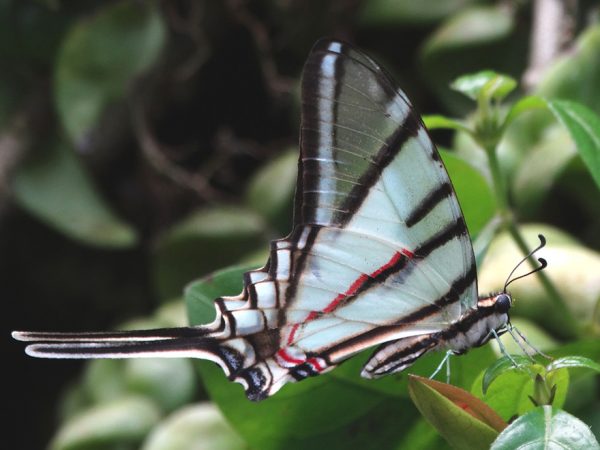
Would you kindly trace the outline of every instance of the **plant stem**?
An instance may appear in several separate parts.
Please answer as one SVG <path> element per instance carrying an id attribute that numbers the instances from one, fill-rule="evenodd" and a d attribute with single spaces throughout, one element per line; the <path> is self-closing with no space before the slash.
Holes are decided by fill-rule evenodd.
<path id="1" fill-rule="evenodd" d="M 498 206 L 503 222 L 510 222 L 511 213 L 508 205 L 507 192 L 503 176 L 502 176 L 498 160 L 496 154 L 496 150 L 495 146 L 490 148 L 485 148 L 488 158 L 489 165 L 492 177 L 494 190 Z"/>

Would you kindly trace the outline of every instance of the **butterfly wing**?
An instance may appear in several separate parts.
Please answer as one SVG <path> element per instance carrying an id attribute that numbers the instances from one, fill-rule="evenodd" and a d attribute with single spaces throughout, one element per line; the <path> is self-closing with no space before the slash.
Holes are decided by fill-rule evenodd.
<path id="1" fill-rule="evenodd" d="M 294 298 L 285 300 L 288 311 L 324 309 L 332 301 L 331 294 L 355 293 L 350 288 L 361 283 L 360 296 L 353 294 L 354 301 L 344 301 L 342 308 L 336 308 L 337 315 L 344 313 L 344 320 L 357 320 L 369 312 L 383 316 L 374 320 L 377 326 L 394 324 L 403 318 L 410 323 L 406 328 L 422 329 L 426 323 L 447 323 L 475 304 L 477 292 L 474 259 L 471 244 L 461 211 L 446 171 L 426 130 L 405 95 L 395 87 L 389 76 L 370 58 L 341 42 L 324 40 L 316 44 L 307 61 L 303 77 L 303 115 L 299 180 L 296 199 L 295 224 L 300 247 L 289 282 L 297 286 Z M 322 301 L 315 301 L 315 288 L 322 288 Z M 364 284 L 356 280 L 366 275 L 368 279 Z M 301 238 L 314 234 L 315 238 Z"/>
<path id="2" fill-rule="evenodd" d="M 348 45 L 334 40 L 319 40 L 310 54 L 303 73 L 301 144 L 293 230 L 289 237 L 272 242 L 269 261 L 264 268 L 246 273 L 241 295 L 216 299 L 217 318 L 211 325 L 165 330 L 133 331 L 113 333 L 71 333 L 13 332 L 14 338 L 28 342 L 27 352 L 33 356 L 63 358 L 128 358 L 144 356 L 188 356 L 212 360 L 219 364 L 231 380 L 242 383 L 250 400 L 260 400 L 278 391 L 285 383 L 325 372 L 361 350 L 378 344 L 389 343 L 374 366 L 377 375 L 394 371 L 430 348 L 422 337 L 443 329 L 477 302 L 477 290 L 474 257 L 464 219 L 446 171 L 429 136 L 406 97 L 374 61 Z M 406 340 L 398 348 L 411 349 L 399 364 L 386 365 L 396 340 Z"/>
<path id="3" fill-rule="evenodd" d="M 295 203 L 294 230 L 288 238 L 273 242 L 269 263 L 263 270 L 249 273 L 244 294 L 236 300 L 242 309 L 231 313 L 238 331 L 240 323 L 256 325 L 252 333 L 269 330 L 269 338 L 261 340 L 262 348 L 255 348 L 260 363 L 253 366 L 262 376 L 261 392 L 270 395 L 288 381 L 301 379 L 330 369 L 357 352 L 380 343 L 441 330 L 475 304 L 477 297 L 476 275 L 473 251 L 462 213 L 443 163 L 420 119 L 403 93 L 395 87 L 389 76 L 367 56 L 338 41 L 322 40 L 315 45 L 305 65 L 302 84 L 301 152 Z M 249 309 L 260 313 L 260 323 L 251 318 Z M 240 321 L 242 313 L 249 319 Z"/>

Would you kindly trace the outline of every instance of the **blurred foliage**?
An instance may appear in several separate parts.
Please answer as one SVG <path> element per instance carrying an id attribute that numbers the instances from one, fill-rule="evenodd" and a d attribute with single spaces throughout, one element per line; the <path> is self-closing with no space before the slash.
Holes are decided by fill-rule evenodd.
<path id="1" fill-rule="evenodd" d="M 269 241 L 290 232 L 296 171 L 300 72 L 309 49 L 320 36 L 336 36 L 358 44 L 392 72 L 420 110 L 437 113 L 426 120 L 435 131 L 469 226 L 478 258 L 480 291 L 497 290 L 523 252 L 511 233 L 499 226 L 500 204 L 482 143 L 470 130 L 482 130 L 481 116 L 472 113 L 482 94 L 504 122 L 493 136 L 512 216 L 525 224 L 517 229 L 531 248 L 540 232 L 549 240 L 541 255 L 551 263 L 546 272 L 565 305 L 561 310 L 535 276 L 514 284 L 516 323 L 535 345 L 554 356 L 580 355 L 599 362 L 600 306 L 600 151 L 600 30 L 598 5 L 581 0 L 565 50 L 528 90 L 527 96 L 506 77 L 491 79 L 501 72 L 520 80 L 526 70 L 533 14 L 530 2 L 368 0 L 288 1 L 182 1 L 86 0 L 77 2 L 4 0 L 0 4 L 0 282 L 6 307 L 3 329 L 104 329 L 141 315 L 147 318 L 124 323 L 130 327 L 174 326 L 186 322 L 181 295 L 190 282 L 231 264 L 258 266 L 266 260 Z M 200 441 L 205 449 L 345 448 L 414 449 L 449 448 L 445 440 L 421 417 L 409 397 L 409 381 L 402 375 L 368 382 L 357 375 L 366 355 L 357 356 L 331 374 L 286 387 L 276 397 L 254 405 L 211 364 L 182 360 L 96 361 L 86 366 L 78 382 L 72 382 L 81 365 L 26 360 L 10 342 L 9 420 L 4 441 L 7 448 L 91 449 L 193 449 Z M 590 367 L 557 369 L 555 404 L 568 412 L 533 405 L 527 397 L 537 389 L 535 379 L 514 371 L 500 373 L 484 394 L 481 381 L 497 357 L 497 349 L 487 345 L 452 361 L 452 381 L 466 392 L 459 397 L 473 406 L 485 401 L 505 420 L 524 413 L 501 433 L 493 448 L 512 448 L 539 440 L 549 423 L 580 430 L 588 449 L 595 443 L 581 420 L 599 436 L 600 386 Z M 215 296 L 239 293 L 243 269 L 235 267 L 190 285 L 186 297 L 191 323 L 210 321 Z M 454 425 L 485 429 L 469 414 L 456 418 L 451 394 L 413 383 L 412 394 L 420 410 L 455 417 Z M 413 371 L 427 377 L 438 364 L 442 354 L 419 360 Z M 467 73 L 478 73 L 453 86 L 450 82 Z M 228 421 L 206 400 L 209 393 Z M 500 431 L 488 427 L 486 444 Z M 502 338 L 512 353 L 515 342 Z"/>
<path id="2" fill-rule="evenodd" d="M 553 445 L 572 449 L 599 448 L 598 443 L 588 426 L 580 420 L 564 411 L 554 409 L 550 406 L 539 407 L 517 419 L 501 434 L 491 447 L 492 450 L 506 450 L 510 449 Z M 577 446 L 573 445 L 574 440 L 578 441 Z"/>

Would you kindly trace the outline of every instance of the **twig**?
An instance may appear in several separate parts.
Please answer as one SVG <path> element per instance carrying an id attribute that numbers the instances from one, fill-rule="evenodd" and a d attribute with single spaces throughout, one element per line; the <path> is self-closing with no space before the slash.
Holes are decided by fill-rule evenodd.
<path id="1" fill-rule="evenodd" d="M 202 19 L 205 15 L 205 5 L 201 2 L 190 2 L 188 6 L 190 9 L 187 14 L 180 13 L 177 9 L 174 2 L 164 2 L 164 6 L 165 14 L 173 30 L 186 36 L 193 42 L 194 50 L 187 60 L 183 62 L 180 66 L 174 68 L 173 77 L 176 81 L 185 81 L 192 77 L 204 64 L 210 56 L 211 51 L 208 43 L 209 40 L 204 30 Z"/>
<path id="2" fill-rule="evenodd" d="M 229 10 L 234 18 L 249 31 L 253 38 L 257 49 L 260 55 L 259 61 L 269 89 L 272 95 L 277 95 L 286 94 L 291 91 L 294 81 L 279 74 L 272 52 L 268 32 L 263 23 L 258 19 L 247 9 L 245 0 L 228 0 L 227 3 Z"/>
<path id="3" fill-rule="evenodd" d="M 203 200 L 211 202 L 223 198 L 223 194 L 211 187 L 207 178 L 198 173 L 193 174 L 186 171 L 169 160 L 165 155 L 165 147 L 154 138 L 149 128 L 143 111 L 139 103 L 132 105 L 133 109 L 134 132 L 145 157 L 157 171 L 177 184 L 193 191 Z"/>

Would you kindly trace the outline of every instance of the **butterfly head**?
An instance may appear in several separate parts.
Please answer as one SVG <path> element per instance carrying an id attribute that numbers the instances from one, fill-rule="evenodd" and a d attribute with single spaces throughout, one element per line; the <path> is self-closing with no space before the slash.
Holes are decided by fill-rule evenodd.
<path id="1" fill-rule="evenodd" d="M 512 306 L 513 302 L 513 298 L 511 294 L 507 292 L 502 292 L 498 293 L 495 293 L 485 297 L 480 297 L 478 301 L 477 308 L 479 310 L 487 310 L 492 313 L 503 314 L 507 314 Z"/>
<path id="2" fill-rule="evenodd" d="M 504 292 L 495 296 L 494 303 L 494 308 L 498 313 L 505 314 L 508 312 L 512 305 L 513 301 L 512 296 L 508 293 Z"/>

